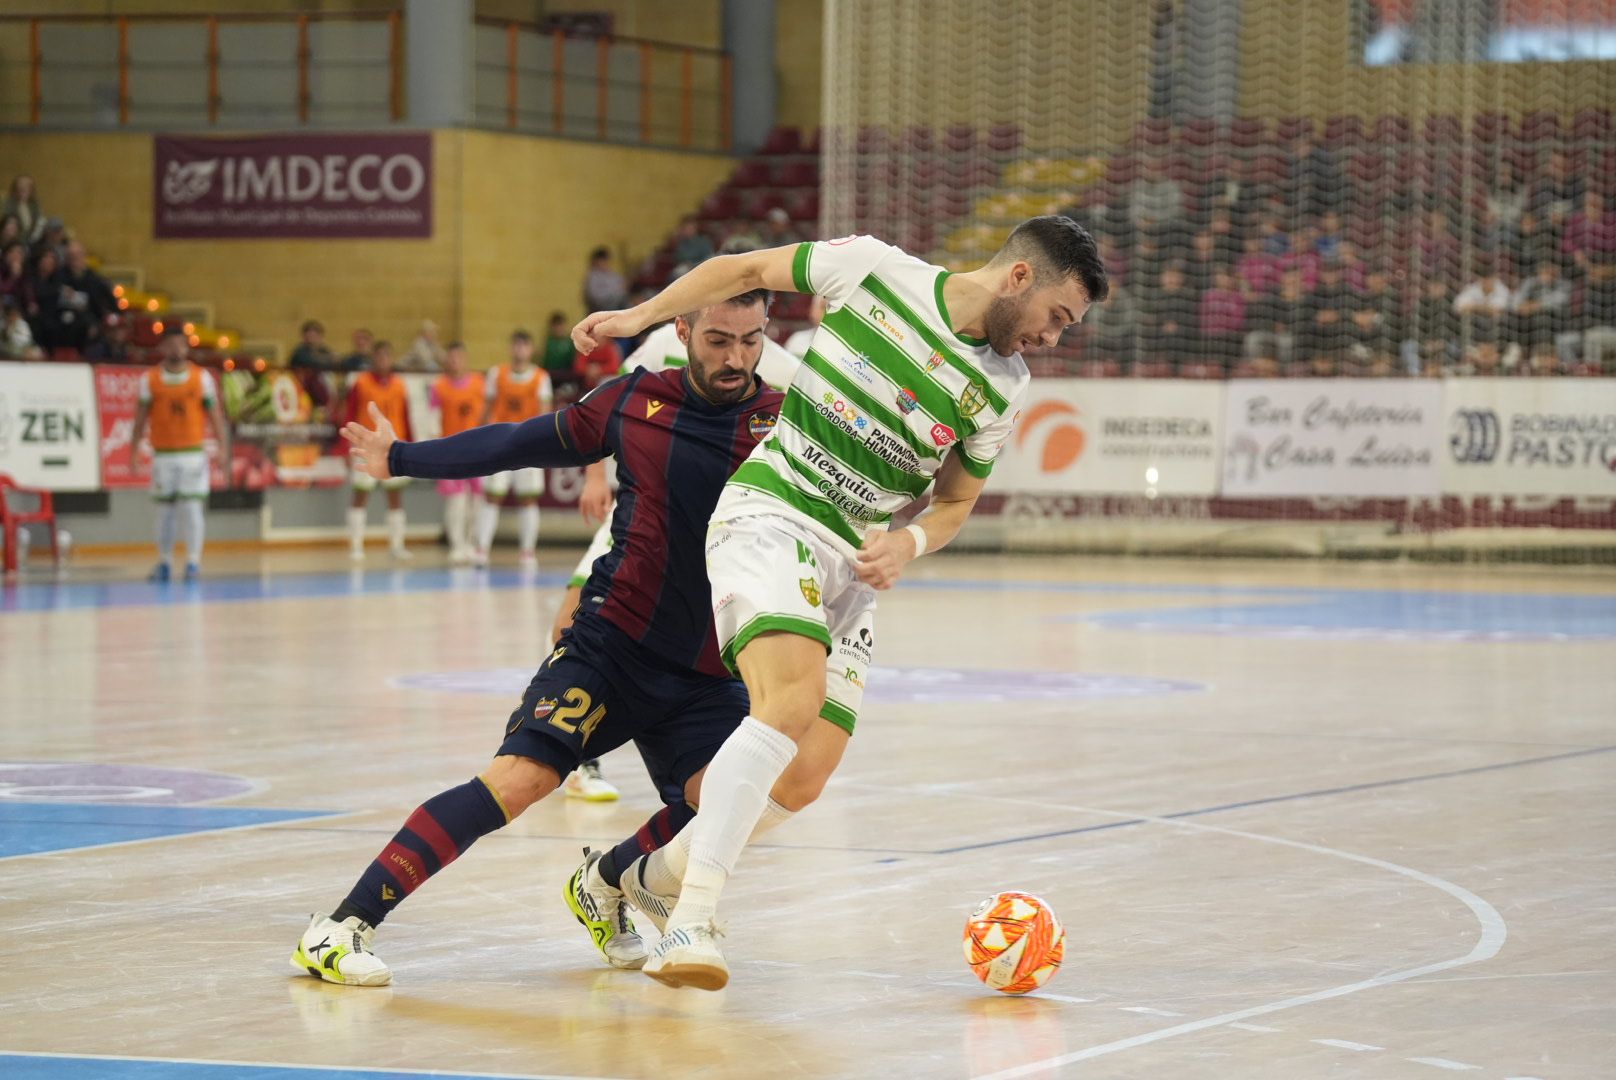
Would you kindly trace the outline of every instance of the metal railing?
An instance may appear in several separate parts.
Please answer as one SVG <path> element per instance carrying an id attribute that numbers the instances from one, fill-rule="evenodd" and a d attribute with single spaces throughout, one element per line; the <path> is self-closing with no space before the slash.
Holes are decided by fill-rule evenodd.
<path id="1" fill-rule="evenodd" d="M 273 14 L 248 11 L 210 15 L 54 15 L 0 16 L 0 124 L 67 128 L 228 126 L 233 127 L 383 124 L 403 120 L 403 29 L 401 12 Z M 25 87 L 15 75 L 27 71 Z"/>
<path id="2" fill-rule="evenodd" d="M 727 152 L 731 149 L 730 107 L 732 94 L 730 57 L 722 50 L 619 37 L 574 36 L 526 22 L 479 18 L 475 30 L 475 116 L 478 126 L 515 131 L 614 142 Z"/>

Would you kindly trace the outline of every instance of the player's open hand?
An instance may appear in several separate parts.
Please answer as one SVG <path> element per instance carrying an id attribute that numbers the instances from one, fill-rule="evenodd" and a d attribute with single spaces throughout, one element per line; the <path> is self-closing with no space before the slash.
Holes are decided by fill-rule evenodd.
<path id="1" fill-rule="evenodd" d="M 877 590 L 887 590 L 895 585 L 904 566 L 915 558 L 916 545 L 914 538 L 905 529 L 895 533 L 884 530 L 870 530 L 858 555 L 856 571 L 859 580 Z"/>
<path id="2" fill-rule="evenodd" d="M 592 471 L 587 472 L 583 488 L 579 500 L 579 510 L 586 524 L 595 525 L 605 521 L 611 513 L 613 500 L 609 487 L 605 479 Z"/>
<path id="3" fill-rule="evenodd" d="M 357 422 L 350 422 L 343 427 L 342 436 L 351 445 L 350 458 L 354 468 L 378 480 L 386 480 L 392 477 L 388 464 L 389 452 L 397 437 L 394 428 L 382 413 L 375 402 L 369 404 L 369 418 L 376 427 L 368 428 Z"/>
<path id="4" fill-rule="evenodd" d="M 592 313 L 576 324 L 572 331 L 572 341 L 579 352 L 585 354 L 592 352 L 607 338 L 620 338 L 633 337 L 644 328 L 632 310 L 610 310 Z"/>

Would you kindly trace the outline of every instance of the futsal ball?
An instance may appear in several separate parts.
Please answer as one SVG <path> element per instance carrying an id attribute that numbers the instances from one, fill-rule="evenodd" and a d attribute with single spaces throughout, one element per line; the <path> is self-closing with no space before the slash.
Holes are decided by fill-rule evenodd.
<path id="1" fill-rule="evenodd" d="M 1013 995 L 1025 994 L 1042 986 L 1060 967 L 1064 954 L 1064 928 L 1048 904 L 1037 896 L 1014 891 L 999 893 L 983 901 L 966 922 L 963 941 L 966 961 L 983 983 L 994 990 Z"/>

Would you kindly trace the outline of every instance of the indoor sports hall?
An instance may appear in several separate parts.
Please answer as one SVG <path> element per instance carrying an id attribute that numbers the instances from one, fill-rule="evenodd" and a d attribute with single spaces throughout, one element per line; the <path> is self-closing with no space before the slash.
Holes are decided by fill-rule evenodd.
<path id="1" fill-rule="evenodd" d="M 303 0 L 0 0 L 0 825 L 0 1079 L 13 1080 L 306 1080 L 704 1078 L 1604 1078 L 1616 1070 L 1616 277 L 1616 9 L 1595 0 Z M 573 326 L 765 249 L 792 248 L 809 286 L 832 238 L 870 235 L 936 267 L 935 308 L 777 292 L 762 342 L 798 357 L 783 405 L 740 407 L 742 449 L 766 456 L 801 404 L 850 441 L 889 422 L 931 434 L 944 471 L 996 411 L 1009 432 L 960 535 L 879 591 L 873 631 L 829 646 L 863 696 L 854 737 L 818 799 L 743 851 L 718 906 L 729 984 L 715 993 L 608 966 L 570 897 L 583 850 L 662 843 L 655 754 L 622 745 L 475 845 L 421 827 L 433 793 L 481 784 L 536 671 L 594 640 L 555 625 L 608 589 L 644 532 L 588 562 L 598 478 L 573 465 L 460 482 L 373 477 L 339 431 L 379 417 L 416 443 L 504 421 L 560 426 L 645 366 L 705 401 L 702 307 L 667 350 L 657 329 L 580 348 Z M 981 346 L 943 300 L 982 275 L 1022 222 L 1052 214 L 1081 225 L 1109 278 L 1109 297 L 1022 354 L 1030 378 L 1019 397 L 944 382 Z M 373 938 L 390 983 L 342 986 L 290 957 L 368 866 L 406 865 L 411 827 L 435 853 Z M 879 546 L 948 508 L 922 500 L 871 530 Z M 618 492 L 665 482 L 670 506 L 698 496 L 669 476 L 619 469 Z M 825 467 L 818 482 L 860 499 L 861 483 Z M 814 609 L 826 579 L 787 565 Z M 887 356 L 916 362 L 894 399 Z M 830 368 L 845 394 L 803 389 Z"/>

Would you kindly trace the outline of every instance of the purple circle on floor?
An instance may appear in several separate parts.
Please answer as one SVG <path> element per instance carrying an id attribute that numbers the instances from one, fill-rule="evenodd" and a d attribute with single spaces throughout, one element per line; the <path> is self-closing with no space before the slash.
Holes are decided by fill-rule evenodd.
<path id="1" fill-rule="evenodd" d="M 25 802 L 48 801 L 156 805 L 189 805 L 241 795 L 254 790 L 254 784 L 245 777 L 196 769 L 88 762 L 0 762 L 0 801 Z"/>

